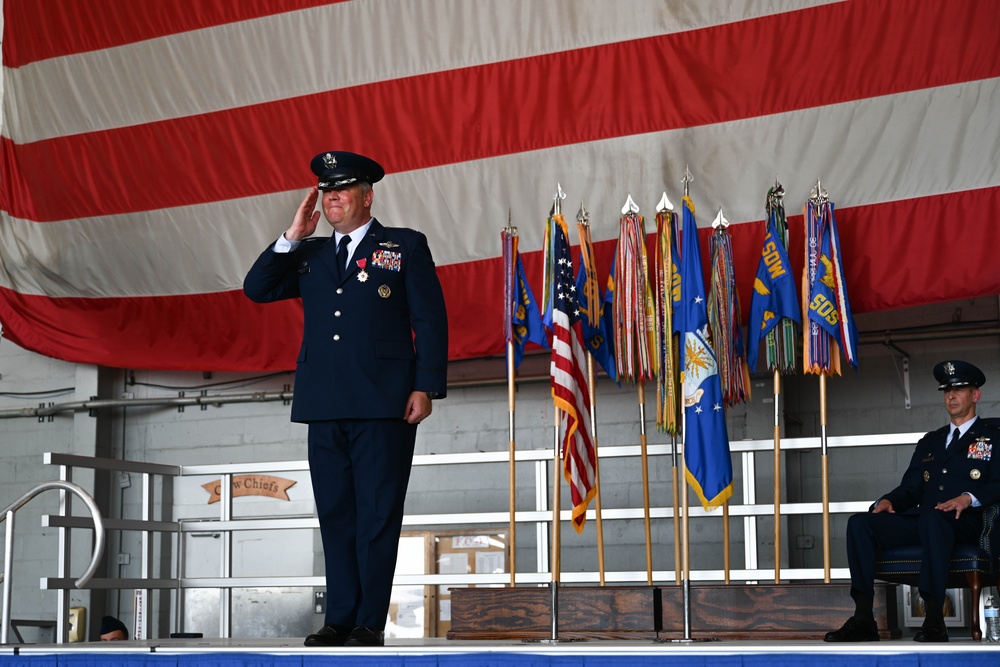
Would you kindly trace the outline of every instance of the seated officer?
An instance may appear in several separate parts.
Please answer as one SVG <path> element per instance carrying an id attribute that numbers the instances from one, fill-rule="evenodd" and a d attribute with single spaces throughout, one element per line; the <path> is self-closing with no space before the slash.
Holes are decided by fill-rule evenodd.
<path id="1" fill-rule="evenodd" d="M 879 636 L 873 612 L 875 562 L 881 550 L 906 545 L 920 545 L 922 554 L 918 588 L 926 610 L 925 621 L 914 639 L 921 642 L 947 642 L 948 638 L 943 612 L 952 549 L 955 543 L 977 543 L 982 527 L 982 508 L 1000 501 L 1000 457 L 992 459 L 992 445 L 1000 442 L 1000 428 L 976 417 L 976 406 L 985 377 L 981 370 L 967 362 L 953 360 L 939 363 L 934 370 L 950 420 L 949 424 L 922 437 L 917 445 L 899 486 L 879 499 L 869 512 L 852 515 L 847 527 L 847 549 L 851 580 L 851 595 L 856 605 L 855 613 L 840 629 L 826 634 L 825 642 L 879 641 Z"/>

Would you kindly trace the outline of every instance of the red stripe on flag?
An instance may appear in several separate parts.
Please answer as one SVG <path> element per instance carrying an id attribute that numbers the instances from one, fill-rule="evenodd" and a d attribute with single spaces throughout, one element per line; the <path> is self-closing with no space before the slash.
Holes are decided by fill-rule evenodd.
<path id="1" fill-rule="evenodd" d="M 4 335 L 27 349 L 64 360 L 130 368 L 254 371 L 292 369 L 301 339 L 301 308 L 297 301 L 256 306 L 239 291 L 171 297 L 72 299 L 53 299 L 0 289 L 0 320 L 5 326 Z M 993 270 L 995 238 L 990 224 L 966 224 L 957 235 L 954 221 L 977 219 L 983 211 L 1000 210 L 1000 188 L 996 187 L 859 207 L 837 209 L 846 280 L 855 314 L 1000 293 L 1000 271 Z M 460 359 L 503 354 L 503 269 L 500 257 L 488 260 L 437 267 L 450 314 L 449 358 Z M 743 305 L 748 306 L 765 227 L 762 222 L 731 225 L 735 268 Z M 803 251 L 803 217 L 790 216 L 790 253 L 795 275 L 801 274 Z M 541 286 L 542 252 L 520 253 L 531 285 Z M 615 241 L 595 242 L 597 265 L 608 269 Z M 701 229 L 703 244 L 712 229 Z M 459 316 L 464 313 L 476 313 L 474 318 Z"/>
<path id="2" fill-rule="evenodd" d="M 344 1 L 340 0 L 243 0 L 224 2 L 205 0 L 56 0 L 5 0 L 3 4 L 5 25 L 15 27 L 5 31 L 2 47 L 4 66 L 15 68 L 46 59 L 114 47 L 183 32 Z M 29 31 L 19 26 L 31 26 Z"/>
<path id="3" fill-rule="evenodd" d="M 305 163 L 315 153 L 335 147 L 372 155 L 393 173 L 570 144 L 748 118 L 931 87 L 1000 76 L 1000 43 L 994 32 L 1000 21 L 1000 3 L 871 1 L 839 3 L 694 31 L 394 80 L 191 117 L 16 145 L 2 138 L 4 184 L 0 208 L 21 219 L 49 221 L 159 209 L 303 188 L 315 182 Z M 671 85 L 646 87 L 642 104 L 621 105 L 615 96 L 594 93 L 617 88 L 625 80 L 666 81 Z M 780 34 L 809 33 L 809 40 L 781 40 Z M 518 113 L 510 113 L 510 100 L 517 100 Z M 821 71 L 824 85 L 816 85 L 816 73 Z M 50 196 L 56 183 L 61 196 Z"/>
<path id="4" fill-rule="evenodd" d="M 235 371 L 293 370 L 300 343 L 303 320 L 301 302 L 296 300 L 262 305 L 251 302 L 239 291 L 171 297 L 105 298 L 94 299 L 74 298 L 55 299 L 22 294 L 0 287 L 0 321 L 4 326 L 4 335 L 22 347 L 62 360 L 124 368 Z"/>

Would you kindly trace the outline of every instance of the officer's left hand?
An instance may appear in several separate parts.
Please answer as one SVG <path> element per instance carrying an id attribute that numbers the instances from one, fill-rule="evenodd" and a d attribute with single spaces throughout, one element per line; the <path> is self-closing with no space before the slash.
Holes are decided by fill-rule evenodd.
<path id="1" fill-rule="evenodd" d="M 967 509 L 972 503 L 972 498 L 968 494 L 964 493 L 957 497 L 947 501 L 940 503 L 935 506 L 935 509 L 948 512 L 955 511 L 955 519 L 959 518 L 963 510 Z"/>
<path id="2" fill-rule="evenodd" d="M 404 417 L 407 422 L 411 424 L 417 424 L 430 415 L 432 411 L 432 402 L 425 392 L 421 391 L 415 391 L 411 393 L 406 406 Z"/>

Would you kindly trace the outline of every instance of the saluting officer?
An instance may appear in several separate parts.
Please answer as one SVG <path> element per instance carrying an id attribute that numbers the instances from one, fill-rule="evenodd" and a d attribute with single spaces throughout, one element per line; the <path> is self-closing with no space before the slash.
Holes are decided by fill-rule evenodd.
<path id="1" fill-rule="evenodd" d="M 1000 428 L 976 417 L 976 406 L 985 377 L 981 370 L 966 361 L 953 360 L 939 363 L 934 369 L 950 420 L 950 424 L 920 438 L 899 486 L 878 500 L 869 513 L 852 514 L 847 527 L 848 562 L 851 574 L 851 595 L 856 605 L 855 614 L 841 628 L 826 635 L 825 642 L 877 641 L 879 637 L 873 614 L 874 575 L 877 556 L 884 549 L 907 545 L 920 545 L 922 553 L 918 587 L 926 611 L 924 624 L 913 639 L 923 642 L 947 642 L 948 638 L 943 612 L 951 554 L 955 543 L 977 543 L 982 527 L 982 508 L 1000 501 L 1000 456 L 992 458 L 992 447 L 1000 441 Z"/>
<path id="2" fill-rule="evenodd" d="M 412 229 L 385 227 L 372 217 L 373 185 L 385 175 L 382 167 L 370 158 L 341 150 L 317 154 L 310 164 L 319 184 L 309 191 L 281 238 L 261 254 L 244 280 L 245 295 L 260 303 L 301 297 L 304 311 L 304 335 L 298 355 L 291 420 L 308 424 L 308 451 L 312 483 L 325 554 L 327 601 L 325 626 L 305 639 L 305 646 L 382 646 L 417 425 L 432 413 L 431 399 L 446 396 L 447 322 L 444 298 L 425 235 Z M 316 202 L 334 231 L 333 237 L 313 237 L 320 215 Z"/>

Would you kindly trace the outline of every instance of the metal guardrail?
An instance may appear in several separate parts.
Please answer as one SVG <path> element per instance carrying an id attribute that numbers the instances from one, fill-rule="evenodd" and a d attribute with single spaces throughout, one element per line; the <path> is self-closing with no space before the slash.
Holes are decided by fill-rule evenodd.
<path id="1" fill-rule="evenodd" d="M 326 582 L 323 576 L 282 576 L 232 577 L 232 536 L 237 531 L 318 528 L 316 516 L 291 515 L 267 518 L 233 518 L 231 478 L 239 474 L 308 471 L 307 460 L 248 463 L 175 466 L 46 452 L 45 464 L 60 465 L 63 477 L 71 479 L 73 468 L 136 473 L 142 476 L 142 519 L 107 519 L 107 529 L 139 531 L 142 536 L 141 576 L 137 578 L 98 578 L 90 581 L 90 589 L 135 589 L 142 592 L 142 616 L 148 619 L 150 590 L 174 590 L 179 593 L 174 611 L 179 629 L 182 605 L 180 592 L 185 589 L 208 588 L 220 590 L 220 638 L 230 637 L 232 589 L 262 587 L 322 587 Z M 152 477 L 217 476 L 222 484 L 218 518 L 186 519 L 174 522 L 153 520 Z M 548 531 L 552 518 L 548 495 L 551 476 L 546 470 L 554 455 L 551 449 L 516 451 L 516 461 L 535 463 L 536 509 L 518 511 L 515 516 L 516 523 L 536 526 L 537 572 L 517 572 L 516 583 L 546 585 L 552 580 L 548 569 Z M 730 505 L 730 516 L 746 522 L 746 569 L 730 571 L 731 579 L 745 581 L 773 579 L 775 570 L 758 568 L 754 523 L 759 518 L 773 518 L 774 504 L 757 502 L 753 484 L 748 484 L 741 502 Z M 222 567 L 219 577 L 183 577 L 183 534 L 206 532 L 221 533 Z M 506 525 L 509 521 L 508 511 L 405 515 L 403 527 L 450 526 L 468 527 Z M 396 576 L 395 585 L 498 585 L 510 583 L 510 574 L 426 574 Z M 413 467 L 479 464 L 508 465 L 508 451 L 418 455 L 413 458 Z M 827 448 L 860 448 L 884 446 L 912 446 L 924 433 L 899 433 L 879 435 L 828 437 Z M 152 576 L 151 534 L 156 532 L 177 534 L 175 577 L 159 578 Z M 741 462 L 744 479 L 753 479 L 755 454 L 773 454 L 773 439 L 730 442 L 734 463 Z M 46 516 L 42 522 L 67 534 L 71 528 L 89 528 L 93 524 L 86 517 Z M 781 568 L 781 577 L 790 581 L 823 579 L 823 568 Z M 821 515 L 821 502 L 781 503 L 782 515 Z M 782 439 L 782 451 L 820 450 L 820 437 Z M 600 447 L 600 458 L 639 457 L 641 448 L 637 445 Z M 604 509 L 601 516 L 606 520 L 643 518 L 643 507 Z M 619 571 L 606 573 L 611 583 L 645 583 L 646 571 Z M 870 501 L 830 502 L 829 511 L 833 514 L 867 510 Z M 564 572 L 560 578 L 566 583 L 597 583 L 598 572 Z M 64 573 L 62 577 L 42 578 L 42 589 L 66 591 L 74 582 Z M 692 570 L 691 580 L 723 581 L 723 570 Z M 651 519 L 673 520 L 672 507 L 651 507 Z M 648 445 L 648 456 L 671 456 L 671 444 Z M 673 581 L 674 571 L 654 571 L 654 581 Z M 712 516 L 696 504 L 687 510 L 691 518 Z M 832 578 L 843 579 L 849 575 L 846 567 L 831 570 Z M 570 510 L 563 511 L 562 520 L 570 519 Z M 594 510 L 589 510 L 587 518 L 594 519 Z"/>
<path id="2" fill-rule="evenodd" d="M 30 489 L 1 512 L 0 521 L 6 521 L 4 570 L 1 574 L 3 591 L 2 612 L 2 628 L 0 628 L 0 644 L 8 645 L 11 622 L 11 576 L 13 564 L 15 512 L 41 493 L 51 490 L 70 492 L 78 496 L 86 505 L 92 515 L 92 523 L 95 533 L 95 541 L 91 563 L 83 575 L 74 581 L 67 582 L 76 588 L 82 588 L 95 574 L 104 552 L 105 534 L 102 516 L 93 498 L 83 489 L 77 485 L 64 481 L 52 481 L 39 484 Z"/>

